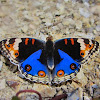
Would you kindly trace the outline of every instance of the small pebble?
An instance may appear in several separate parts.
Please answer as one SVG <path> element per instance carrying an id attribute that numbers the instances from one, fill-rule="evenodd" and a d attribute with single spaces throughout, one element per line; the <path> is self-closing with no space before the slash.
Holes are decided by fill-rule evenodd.
<path id="1" fill-rule="evenodd" d="M 97 84 L 93 84 L 92 87 L 93 88 L 98 88 Z"/>
<path id="2" fill-rule="evenodd" d="M 82 100 L 83 99 L 82 96 L 82 89 L 78 89 L 78 88 L 71 93 L 70 94 L 67 99 L 68 100 Z"/>
<path id="3" fill-rule="evenodd" d="M 76 25 L 76 29 L 81 29 L 82 27 L 82 21 L 78 21 L 74 24 Z"/>
<path id="4" fill-rule="evenodd" d="M 70 0 L 65 0 L 63 1 L 68 2 Z"/>
<path id="5" fill-rule="evenodd" d="M 28 26 L 23 26 L 22 29 L 23 32 L 27 33 L 28 29 Z"/>
<path id="6" fill-rule="evenodd" d="M 5 79 L 0 79 L 0 90 L 5 89 L 6 85 L 5 83 Z"/>
<path id="7" fill-rule="evenodd" d="M 8 83 L 6 84 L 14 90 L 14 91 L 18 92 L 21 84 L 21 82 L 17 80 L 9 80 L 5 82 Z"/>
<path id="8" fill-rule="evenodd" d="M 0 63 L 0 72 L 3 66 L 3 64 L 1 60 Z"/>
<path id="9" fill-rule="evenodd" d="M 80 14 L 86 18 L 90 17 L 91 14 L 90 13 L 87 9 L 83 8 L 79 8 L 79 10 Z"/>
<path id="10" fill-rule="evenodd" d="M 100 31 L 100 25 L 97 25 L 96 28 L 97 31 Z"/>
<path id="11" fill-rule="evenodd" d="M 75 23 L 75 21 L 71 18 L 66 18 L 68 19 L 64 19 L 62 22 L 63 25 L 71 25 L 69 24 L 74 25 Z"/>
<path id="12" fill-rule="evenodd" d="M 89 0 L 81 0 L 85 3 L 86 1 L 88 4 Z"/>

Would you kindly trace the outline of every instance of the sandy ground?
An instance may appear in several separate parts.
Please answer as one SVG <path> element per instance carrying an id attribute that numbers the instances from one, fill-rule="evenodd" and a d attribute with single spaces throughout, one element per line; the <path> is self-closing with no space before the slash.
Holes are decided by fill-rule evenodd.
<path id="1" fill-rule="evenodd" d="M 67 37 L 78 37 L 85 38 L 94 39 L 100 43 L 100 4 L 99 0 L 0 0 L 0 40 L 1 40 L 14 37 L 20 37 L 18 38 L 25 37 L 29 37 L 33 38 L 34 37 L 39 39 L 46 40 L 46 38 L 49 35 L 53 36 L 54 41 L 55 40 Z M 78 100 L 76 99 L 82 100 L 84 93 L 84 100 L 91 100 L 92 96 L 93 98 L 100 97 L 100 52 L 97 57 L 91 60 L 87 65 L 83 65 L 83 68 L 77 76 L 73 81 L 72 84 L 63 85 L 59 87 L 54 87 L 46 85 L 38 84 L 32 84 L 26 80 L 22 80 L 21 76 L 18 71 L 14 73 L 13 73 L 16 68 L 16 66 L 14 66 L 12 70 L 11 68 L 11 64 L 5 65 L 5 61 L 3 57 L 2 56 L 2 60 L 0 63 L 1 63 L 3 62 L 4 63 L 0 65 L 2 67 L 0 73 L 0 100 L 11 100 L 12 96 L 14 96 L 19 90 L 28 89 L 33 89 L 39 91 L 43 98 L 43 100 L 48 100 L 48 98 L 54 97 L 54 95 L 62 94 L 62 89 L 70 96 L 65 100 Z M 38 100 L 38 97 L 32 94 L 27 94 L 27 93 L 21 96 L 21 100 Z M 15 86 L 11 84 L 16 83 Z M 88 76 L 89 78 L 91 80 L 88 80 Z M 73 90 L 75 92 L 72 94 Z M 96 100 L 98 99 L 94 99 L 92 100 Z"/>

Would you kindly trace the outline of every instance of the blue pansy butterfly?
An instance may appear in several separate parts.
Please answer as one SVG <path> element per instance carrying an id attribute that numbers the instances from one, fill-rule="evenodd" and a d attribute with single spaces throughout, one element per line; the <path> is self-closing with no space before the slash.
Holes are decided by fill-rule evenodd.
<path id="1" fill-rule="evenodd" d="M 46 42 L 44 41 L 33 38 L 13 38 L 4 40 L 0 42 L 0 48 L 1 52 L 4 56 L 10 60 L 10 62 L 16 65 L 18 65 L 18 68 L 22 75 L 27 79 L 34 82 L 46 84 L 59 84 L 65 82 L 66 82 L 76 76 L 79 71 L 81 67 L 81 64 L 85 63 L 91 56 L 96 51 L 98 50 L 99 44 L 98 42 L 93 40 L 81 38 L 67 38 L 58 40 L 54 42 L 52 42 L 52 38 L 50 37 L 48 37 Z"/>

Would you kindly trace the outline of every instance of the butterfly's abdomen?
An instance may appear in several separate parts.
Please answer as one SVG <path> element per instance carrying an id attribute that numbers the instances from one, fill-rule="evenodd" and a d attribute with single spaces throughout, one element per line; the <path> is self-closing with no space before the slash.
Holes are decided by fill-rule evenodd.
<path id="1" fill-rule="evenodd" d="M 53 58 L 54 54 L 53 43 L 51 40 L 48 40 L 46 43 L 46 48 L 47 60 L 47 64 L 49 69 L 51 70 L 55 67 L 53 67 L 54 63 L 54 56 Z"/>

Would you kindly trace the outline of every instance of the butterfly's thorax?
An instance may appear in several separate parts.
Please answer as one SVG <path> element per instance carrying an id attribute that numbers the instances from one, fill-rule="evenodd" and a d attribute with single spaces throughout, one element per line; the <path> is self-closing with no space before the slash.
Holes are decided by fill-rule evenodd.
<path id="1" fill-rule="evenodd" d="M 47 64 L 49 69 L 52 70 L 54 67 L 54 48 L 53 50 L 54 46 L 53 48 L 53 42 L 51 40 L 47 40 L 46 44 L 46 48 L 47 60 Z"/>

